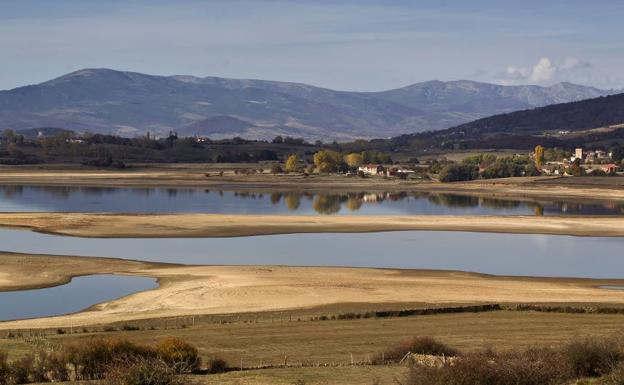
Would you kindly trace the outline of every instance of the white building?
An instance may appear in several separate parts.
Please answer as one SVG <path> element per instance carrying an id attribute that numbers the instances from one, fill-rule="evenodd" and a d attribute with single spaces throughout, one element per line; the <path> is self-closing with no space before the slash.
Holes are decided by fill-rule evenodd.
<path id="1" fill-rule="evenodd" d="M 360 171 L 367 175 L 383 175 L 385 170 L 383 166 L 379 164 L 366 164 L 368 165 L 363 165 L 358 168 L 358 171 Z"/>

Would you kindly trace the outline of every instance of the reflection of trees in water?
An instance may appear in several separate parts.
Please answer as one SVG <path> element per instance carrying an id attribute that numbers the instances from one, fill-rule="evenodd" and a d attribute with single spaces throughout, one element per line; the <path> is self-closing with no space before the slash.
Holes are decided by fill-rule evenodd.
<path id="1" fill-rule="evenodd" d="M 434 194 L 427 197 L 428 201 L 437 205 L 440 205 L 448 207 L 479 207 L 479 198 L 470 196 L 466 196 L 449 194 Z"/>
<path id="2" fill-rule="evenodd" d="M 534 210 L 535 216 L 543 216 L 544 214 L 544 210 L 543 206 L 542 206 L 538 204 L 538 205 L 535 206 Z"/>
<path id="3" fill-rule="evenodd" d="M 352 196 L 347 199 L 345 206 L 351 211 L 356 211 L 360 209 L 363 203 L 363 199 L 361 197 L 353 196 Z"/>
<path id="4" fill-rule="evenodd" d="M 520 201 L 500 199 L 490 198 L 480 198 L 480 203 L 482 207 L 501 209 L 507 209 L 516 208 L 520 207 L 522 203 Z"/>
<path id="5" fill-rule="evenodd" d="M 277 204 L 281 201 L 283 194 L 281 193 L 275 192 L 270 194 L 270 200 L 273 205 Z"/>
<path id="6" fill-rule="evenodd" d="M 148 197 L 152 195 L 154 189 L 148 188 L 133 188 L 132 190 L 131 188 L 131 193 L 138 196 L 145 197 L 147 198 Z"/>
<path id="7" fill-rule="evenodd" d="M 69 199 L 72 194 L 76 192 L 80 191 L 80 188 L 74 187 L 60 186 L 56 187 L 32 187 L 32 189 L 38 192 L 42 192 L 45 195 L 51 196 L 56 198 L 65 200 Z"/>
<path id="8" fill-rule="evenodd" d="M 300 206 L 301 194 L 297 193 L 287 193 L 284 199 L 286 206 L 289 210 L 293 211 L 297 210 Z"/>
<path id="9" fill-rule="evenodd" d="M 24 186 L 4 186 L 0 188 L 2 188 L 3 196 L 8 199 L 16 196 L 20 196 L 23 195 L 24 191 Z"/>
<path id="10" fill-rule="evenodd" d="M 348 199 L 346 195 L 332 195 L 318 194 L 315 198 L 312 205 L 313 209 L 318 213 L 327 215 L 334 214 L 340 211 L 342 203 Z"/>

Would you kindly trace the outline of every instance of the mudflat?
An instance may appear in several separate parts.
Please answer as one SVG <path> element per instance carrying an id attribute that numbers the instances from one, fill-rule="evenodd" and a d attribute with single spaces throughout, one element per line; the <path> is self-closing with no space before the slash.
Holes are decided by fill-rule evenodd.
<path id="1" fill-rule="evenodd" d="M 405 216 L 302 216 L 256 215 L 192 214 L 110 214 L 76 213 L 0 213 L 0 227 L 30 229 L 41 232 L 62 235 L 84 237 L 120 238 L 181 237 L 222 237 L 303 233 L 348 233 L 393 231 L 426 230 L 540 234 L 586 236 L 624 236 L 624 217 L 608 217 L 568 216 L 564 217 L 516 216 L 455 216 L 433 215 Z"/>
<path id="2" fill-rule="evenodd" d="M 420 303 L 438 306 L 445 304 L 506 303 L 579 303 L 624 304 L 624 291 L 598 288 L 603 285 L 624 285 L 624 280 L 610 280 L 504 277 L 462 272 L 387 269 L 266 266 L 195 266 L 167 265 L 98 258 L 41 256 L 37 255 L 2 254 L 0 258 L 0 290 L 15 289 L 20 287 L 46 286 L 65 282 L 73 276 L 85 274 L 112 273 L 155 277 L 160 282 L 160 287 L 94 306 L 77 314 L 40 319 L 0 323 L 0 329 L 62 327 L 67 325 L 82 326 L 143 319 L 208 314 L 225 314 L 313 308 L 327 305 L 364 303 L 380 305 L 398 303 Z"/>

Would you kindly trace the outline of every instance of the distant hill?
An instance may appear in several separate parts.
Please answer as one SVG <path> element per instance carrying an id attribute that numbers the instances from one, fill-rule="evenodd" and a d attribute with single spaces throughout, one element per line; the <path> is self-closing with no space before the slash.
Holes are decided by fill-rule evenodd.
<path id="1" fill-rule="evenodd" d="M 452 128 L 449 132 L 466 132 L 472 135 L 491 133 L 518 134 L 529 133 L 542 133 L 550 131 L 574 131 L 585 130 L 614 125 L 624 124 L 624 94 L 618 94 L 575 102 L 552 105 L 535 109 L 502 114 L 478 120 Z"/>
<path id="2" fill-rule="evenodd" d="M 490 115 L 607 95 L 614 92 L 565 83 L 550 87 L 528 86 L 504 86 L 468 81 L 433 81 L 382 92 L 352 92 L 336 91 L 302 84 L 271 81 L 230 79 L 211 77 L 202 78 L 189 76 L 157 76 L 103 69 L 84 69 L 43 83 L 0 92 L 0 127 L 18 130 L 40 127 L 58 127 L 79 132 L 106 133 L 133 136 L 149 132 L 162 135 L 172 130 L 184 135 L 206 135 L 216 138 L 241 136 L 252 139 L 268 139 L 280 135 L 303 137 L 309 140 L 342 141 L 360 138 L 383 138 L 409 133 L 448 128 Z"/>
<path id="3" fill-rule="evenodd" d="M 530 148 L 538 144 L 550 146 L 571 147 L 590 145 L 608 147 L 615 142 L 624 144 L 624 93 L 575 102 L 558 104 L 527 110 L 497 115 L 481 119 L 444 130 L 397 136 L 391 139 L 372 141 L 376 148 L 396 151 L 401 149 L 418 147 L 422 149 L 459 148 Z"/>

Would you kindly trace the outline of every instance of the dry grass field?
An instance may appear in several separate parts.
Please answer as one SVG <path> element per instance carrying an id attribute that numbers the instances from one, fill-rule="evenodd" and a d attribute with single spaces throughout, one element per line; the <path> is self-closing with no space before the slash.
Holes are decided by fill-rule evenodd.
<path id="1" fill-rule="evenodd" d="M 192 343 L 197 346 L 204 360 L 218 355 L 224 358 L 233 366 L 239 366 L 242 358 L 244 368 L 262 365 L 271 365 L 332 364 L 350 364 L 352 357 L 355 362 L 365 361 L 388 346 L 411 336 L 432 336 L 449 345 L 467 352 L 490 348 L 500 351 L 540 346 L 556 346 L 578 336 L 609 336 L 624 332 L 624 314 L 578 314 L 517 311 L 496 311 L 482 313 L 443 314 L 422 316 L 317 321 L 290 319 L 286 317 L 272 322 L 265 318 L 262 322 L 200 323 L 177 328 L 170 322 L 166 330 L 161 322 L 154 331 L 149 328 L 133 331 L 94 332 L 93 329 L 74 328 L 74 334 L 56 334 L 54 330 L 49 330 L 44 343 L 54 345 L 97 337 L 126 338 L 134 341 L 148 344 L 167 337 L 177 337 Z M 23 354 L 35 346 L 27 339 L 7 338 L 4 331 L 0 340 L 0 349 L 10 351 L 12 355 Z M 24 331 L 25 337 L 30 332 Z"/>
<path id="2" fill-rule="evenodd" d="M 232 367 L 243 365 L 244 371 L 235 371 L 218 375 L 192 376 L 188 378 L 190 384 L 262 385 L 291 384 L 301 380 L 306 384 L 337 384 L 348 385 L 375 384 L 394 384 L 404 376 L 406 368 L 401 366 L 350 366 L 351 361 L 366 361 L 373 355 L 410 336 L 432 336 L 445 343 L 466 352 L 488 349 L 499 351 L 545 346 L 556 347 L 574 338 L 582 336 L 611 336 L 624 332 L 624 315 L 541 313 L 535 312 L 495 311 L 497 312 L 450 314 L 379 319 L 320 321 L 283 321 L 252 323 L 241 322 L 201 324 L 186 328 L 88 333 L 78 330 L 73 334 L 51 334 L 44 340 L 36 343 L 28 340 L 0 338 L 0 350 L 9 350 L 13 358 L 26 354 L 37 346 L 52 346 L 86 340 L 94 337 L 127 338 L 133 341 L 150 344 L 163 338 L 173 336 L 190 342 L 197 346 L 203 359 L 219 356 L 225 358 Z M 285 365 L 291 367 L 252 370 L 257 365 Z M 320 367 L 298 367 L 302 364 L 322 365 Z M 322 364 L 341 365 L 337 367 L 323 367 Z"/>

